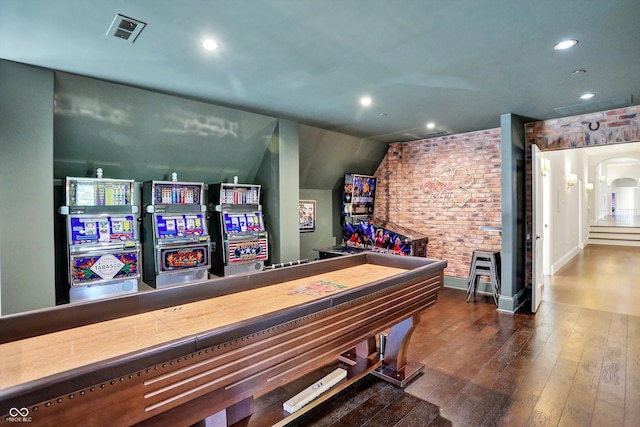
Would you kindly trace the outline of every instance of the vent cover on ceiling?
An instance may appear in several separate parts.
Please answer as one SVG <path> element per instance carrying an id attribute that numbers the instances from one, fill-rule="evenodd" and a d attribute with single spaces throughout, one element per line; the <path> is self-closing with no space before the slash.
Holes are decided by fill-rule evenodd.
<path id="1" fill-rule="evenodd" d="M 631 105 L 633 100 L 632 95 L 627 96 L 622 96 L 608 99 L 593 101 L 562 107 L 553 108 L 556 112 L 562 115 L 575 115 L 608 110 L 627 106 Z"/>
<path id="2" fill-rule="evenodd" d="M 435 130 L 429 132 L 424 135 L 424 138 L 431 138 L 436 137 L 449 135 L 449 132 L 448 132 L 444 130 Z"/>
<path id="3" fill-rule="evenodd" d="M 114 36 L 133 43 L 146 25 L 144 22 L 130 18 L 120 14 L 117 14 L 107 33 L 108 36 Z"/>

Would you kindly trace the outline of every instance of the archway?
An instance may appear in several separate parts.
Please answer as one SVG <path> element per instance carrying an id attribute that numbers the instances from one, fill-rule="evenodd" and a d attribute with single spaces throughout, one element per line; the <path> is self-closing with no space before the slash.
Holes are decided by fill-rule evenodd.
<path id="1" fill-rule="evenodd" d="M 593 180 L 597 183 L 594 186 L 594 196 L 592 221 L 596 224 L 611 222 L 622 217 L 629 218 L 640 216 L 640 159 L 633 157 L 612 157 L 595 164 Z"/>

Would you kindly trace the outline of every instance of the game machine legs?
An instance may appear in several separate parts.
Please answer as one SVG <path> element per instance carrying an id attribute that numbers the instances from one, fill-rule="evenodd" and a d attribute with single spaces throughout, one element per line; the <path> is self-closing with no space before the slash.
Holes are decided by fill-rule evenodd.
<path id="1" fill-rule="evenodd" d="M 261 271 L 268 256 L 268 234 L 265 228 L 262 207 L 259 202 L 261 186 L 249 184 L 238 184 L 236 176 L 233 184 L 227 183 L 209 184 L 210 227 L 213 237 L 212 274 L 219 276 L 227 276 Z"/>
<path id="2" fill-rule="evenodd" d="M 70 286 L 69 295 L 70 303 L 124 294 L 137 292 L 140 275 L 139 265 L 140 253 L 140 245 L 138 229 L 138 207 L 133 201 L 135 184 L 134 180 L 108 179 L 102 178 L 102 169 L 98 168 L 97 178 L 80 178 L 66 177 L 65 182 L 65 205 L 60 207 L 59 212 L 66 216 L 68 281 Z"/>
<path id="3" fill-rule="evenodd" d="M 179 284 L 196 282 L 208 279 L 208 271 L 210 267 L 210 240 L 206 222 L 206 207 L 203 203 L 204 183 L 178 182 L 177 175 L 173 172 L 171 181 L 151 181 L 143 183 L 143 197 L 145 209 L 143 224 L 144 236 L 143 243 L 144 265 L 143 276 L 144 282 L 156 288 L 160 288 Z"/>

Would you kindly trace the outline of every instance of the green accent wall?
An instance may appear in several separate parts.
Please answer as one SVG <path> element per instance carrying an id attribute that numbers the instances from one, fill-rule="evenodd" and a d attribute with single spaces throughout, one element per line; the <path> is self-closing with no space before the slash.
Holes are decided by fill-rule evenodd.
<path id="1" fill-rule="evenodd" d="M 525 214 L 526 210 L 525 183 L 525 141 L 524 124 L 529 120 L 513 114 L 503 114 L 501 119 L 502 169 L 502 244 L 501 293 L 498 306 L 499 310 L 513 313 L 523 306 L 527 299 L 527 290 L 525 282 Z"/>
<path id="2" fill-rule="evenodd" d="M 52 207 L 53 203 L 53 114 L 54 76 L 52 71 L 0 60 L 0 255 L 0 290 L 1 314 L 8 314 L 55 305 L 54 270 L 54 244 Z"/>
<path id="3" fill-rule="evenodd" d="M 57 208 L 62 202 L 60 180 L 67 176 L 95 176 L 96 167 L 103 168 L 105 177 L 143 181 L 169 179 L 172 172 L 177 172 L 179 180 L 209 183 L 230 182 L 238 175 L 239 182 L 261 184 L 266 224 L 270 237 L 270 262 L 285 262 L 318 256 L 313 250 L 319 243 L 328 244 L 340 239 L 340 204 L 344 173 L 373 174 L 386 153 L 387 144 L 376 142 L 277 118 L 76 75 L 0 60 L 0 140 L 2 148 L 0 159 L 0 215 L 0 305 L 3 315 L 56 304 L 56 281 L 59 294 L 67 288 L 64 246 L 54 244 L 65 238 Z M 301 237 L 298 225 L 298 200 L 307 197 L 320 201 L 317 231 Z M 15 226 L 18 222 L 27 223 L 28 227 Z"/>
<path id="4" fill-rule="evenodd" d="M 299 146 L 298 123 L 286 120 L 279 120 L 278 126 L 270 141 L 269 148 L 264 157 L 255 179 L 257 183 L 262 185 L 263 193 L 263 207 L 266 226 L 269 236 L 269 264 L 292 261 L 300 259 L 300 244 L 298 236 L 299 162 Z"/>
<path id="5" fill-rule="evenodd" d="M 319 252 L 314 250 L 315 249 L 332 246 L 339 242 L 341 236 L 335 234 L 333 225 L 334 219 L 334 212 L 340 210 L 340 204 L 336 205 L 333 199 L 333 194 L 332 190 L 305 189 L 300 189 L 300 200 L 314 200 L 316 203 L 316 222 L 314 231 L 300 233 L 300 258 L 312 261 L 319 257 Z"/>

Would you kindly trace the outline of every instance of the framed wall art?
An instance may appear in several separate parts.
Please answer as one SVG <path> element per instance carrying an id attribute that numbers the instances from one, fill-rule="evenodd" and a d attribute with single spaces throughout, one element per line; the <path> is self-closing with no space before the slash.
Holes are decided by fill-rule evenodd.
<path id="1" fill-rule="evenodd" d="M 299 228 L 300 232 L 310 232 L 315 231 L 316 217 L 316 200 L 299 200 Z"/>

